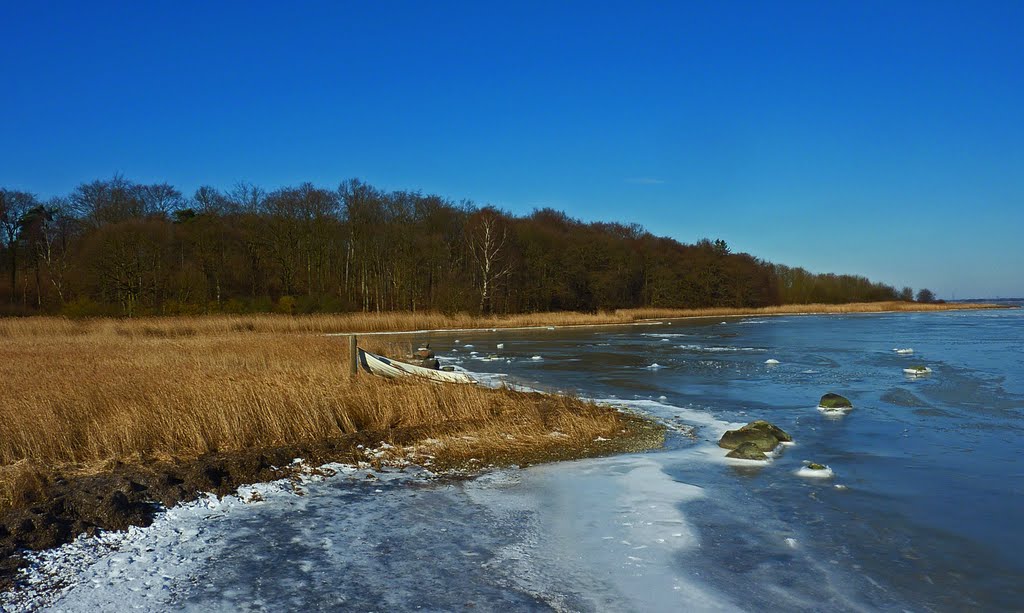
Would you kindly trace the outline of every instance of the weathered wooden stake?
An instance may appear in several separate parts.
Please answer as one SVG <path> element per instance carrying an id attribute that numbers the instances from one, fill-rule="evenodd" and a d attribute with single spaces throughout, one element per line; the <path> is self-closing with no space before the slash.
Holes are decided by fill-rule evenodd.
<path id="1" fill-rule="evenodd" d="M 357 338 L 355 334 L 349 336 L 349 346 L 350 368 L 350 376 L 355 377 L 358 373 L 358 361 Z"/>

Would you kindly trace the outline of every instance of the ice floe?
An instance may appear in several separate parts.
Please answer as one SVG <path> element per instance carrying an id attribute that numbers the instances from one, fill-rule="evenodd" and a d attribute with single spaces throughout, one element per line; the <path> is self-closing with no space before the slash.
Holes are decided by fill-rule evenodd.
<path id="1" fill-rule="evenodd" d="M 685 351 L 704 352 L 714 353 L 723 352 L 764 352 L 768 350 L 764 348 L 750 347 L 716 346 L 707 346 L 696 344 L 684 344 L 677 347 Z"/>
<path id="2" fill-rule="evenodd" d="M 904 373 L 913 377 L 918 377 L 927 375 L 933 372 L 929 367 L 925 366 L 913 366 L 915 367 L 905 368 L 903 370 Z"/>
<path id="3" fill-rule="evenodd" d="M 805 466 L 801 467 L 796 473 L 797 476 L 809 478 L 830 478 L 834 477 L 834 473 L 830 466 L 818 464 L 808 462 Z"/>
<path id="4" fill-rule="evenodd" d="M 819 412 L 828 417 L 842 417 L 852 411 L 854 407 L 843 407 L 839 408 L 825 407 L 819 405 L 816 407 Z"/>

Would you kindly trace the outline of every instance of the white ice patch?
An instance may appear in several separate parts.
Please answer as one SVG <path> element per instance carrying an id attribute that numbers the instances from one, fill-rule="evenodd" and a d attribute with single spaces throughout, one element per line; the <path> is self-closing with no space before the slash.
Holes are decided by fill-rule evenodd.
<path id="1" fill-rule="evenodd" d="M 715 346 L 706 346 L 695 344 L 678 345 L 678 348 L 687 351 L 716 353 L 723 352 L 764 352 L 768 350 L 764 348 L 749 347 Z"/>
<path id="2" fill-rule="evenodd" d="M 816 407 L 818 411 L 827 417 L 831 417 L 836 418 L 844 416 L 854 409 L 853 407 L 833 408 L 824 407 L 820 405 Z"/>
<path id="3" fill-rule="evenodd" d="M 735 608 L 710 589 L 693 581 L 688 570 L 676 563 L 677 552 L 699 547 L 697 533 L 680 510 L 682 503 L 704 497 L 702 488 L 677 481 L 664 472 L 659 462 L 646 456 L 620 456 L 533 467 L 505 478 L 478 479 L 466 488 L 473 502 L 489 509 L 497 517 L 519 517 L 528 512 L 532 518 L 520 541 L 503 547 L 489 564 L 520 590 L 532 594 L 577 593 L 584 600 L 575 607 L 553 603 L 556 610 L 575 608 L 607 610 L 609 594 L 617 594 L 618 610 L 657 611 L 680 610 L 727 610 Z"/>
<path id="4" fill-rule="evenodd" d="M 533 360 L 537 360 L 535 361 L 543 360 L 543 357 L 539 355 L 535 355 L 530 358 Z"/>
<path id="5" fill-rule="evenodd" d="M 317 468 L 301 470 L 294 478 L 238 487 L 236 494 L 219 498 L 209 493 L 195 501 L 178 505 L 157 515 L 150 526 L 143 528 L 134 526 L 123 532 L 104 532 L 94 537 L 82 536 L 60 547 L 27 555 L 30 565 L 24 572 L 25 587 L 16 592 L 0 594 L 0 611 L 31 611 L 51 607 L 56 610 L 101 611 L 130 610 L 171 610 L 174 588 L 199 581 L 193 574 L 197 560 L 221 557 L 225 530 L 240 520 L 257 515 L 268 505 L 302 511 L 308 497 L 300 495 L 309 484 L 340 479 L 362 480 L 371 475 L 380 482 L 415 478 L 429 473 L 383 471 L 375 473 L 349 465 L 330 463 Z"/>
<path id="6" fill-rule="evenodd" d="M 893 351 L 897 354 L 913 354 L 914 350 L 911 348 L 894 348 Z"/>
<path id="7" fill-rule="evenodd" d="M 769 358 L 763 362 L 767 365 L 776 365 L 781 364 L 779 360 L 773 358 Z"/>
<path id="8" fill-rule="evenodd" d="M 826 466 L 822 469 L 813 469 L 808 466 L 804 466 L 794 473 L 798 476 L 808 478 L 816 478 L 825 479 L 834 477 L 834 472 L 830 467 Z"/>
<path id="9" fill-rule="evenodd" d="M 708 410 L 695 409 L 675 406 L 662 401 L 643 399 L 622 400 L 613 396 L 608 398 L 593 398 L 595 402 L 615 407 L 623 407 L 652 417 L 667 423 L 679 421 L 701 429 L 703 438 L 718 440 L 727 430 L 739 428 L 746 424 L 725 421 L 717 418 Z M 717 462 L 721 462 L 725 455 L 717 452 L 724 451 L 716 445 L 701 445 L 685 450 L 685 453 L 695 452 L 701 454 L 708 452 L 707 457 Z"/>

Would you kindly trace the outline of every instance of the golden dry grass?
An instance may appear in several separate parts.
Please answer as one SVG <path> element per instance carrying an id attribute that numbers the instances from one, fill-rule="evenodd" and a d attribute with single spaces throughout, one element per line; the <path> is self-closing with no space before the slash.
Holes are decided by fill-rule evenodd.
<path id="1" fill-rule="evenodd" d="M 512 391 L 414 381 L 389 381 L 363 374 L 349 379 L 343 339 L 309 335 L 198 333 L 187 323 L 161 322 L 158 334 L 138 323 L 49 321 L 49 334 L 39 334 L 38 322 L 20 322 L 36 328 L 32 334 L 20 334 L 17 321 L 3 322 L 9 333 L 0 346 L 0 508 L 17 503 L 19 492 L 32 487 L 41 468 L 86 469 L 114 460 L 189 459 L 211 451 L 227 452 L 303 442 L 360 432 L 428 426 L 440 454 L 469 458 L 475 453 L 591 441 L 598 436 L 611 437 L 622 429 L 617 414 L 572 398 L 546 398 Z M 368 348 L 393 355 L 407 352 L 409 347 L 372 338 Z"/>
<path id="2" fill-rule="evenodd" d="M 873 302 L 869 303 L 787 305 L 757 308 L 662 309 L 658 308 L 624 309 L 595 313 L 549 312 L 481 317 L 465 313 L 407 312 L 320 314 L 296 316 L 270 314 L 157 317 L 128 320 L 112 319 L 91 319 L 75 320 L 58 317 L 38 317 L 0 320 L 0 339 L 30 336 L 50 336 L 69 337 L 107 334 L 130 338 L 185 338 L 195 336 L 260 333 L 288 334 L 362 333 L 475 328 L 481 329 L 544 326 L 576 326 L 622 324 L 654 319 L 777 315 L 807 313 L 866 313 L 900 311 L 938 311 L 968 309 L 1003 308 L 992 304 L 926 304 L 902 302 Z"/>

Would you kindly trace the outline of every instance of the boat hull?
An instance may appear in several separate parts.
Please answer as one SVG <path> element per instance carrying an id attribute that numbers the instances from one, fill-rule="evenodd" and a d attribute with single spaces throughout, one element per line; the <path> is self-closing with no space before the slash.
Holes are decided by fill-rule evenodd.
<path id="1" fill-rule="evenodd" d="M 438 382 L 452 383 L 475 384 L 476 380 L 465 373 L 430 369 L 394 360 L 368 352 L 360 348 L 358 352 L 360 366 L 369 373 L 390 378 L 397 378 L 411 376 L 419 377 Z"/>

